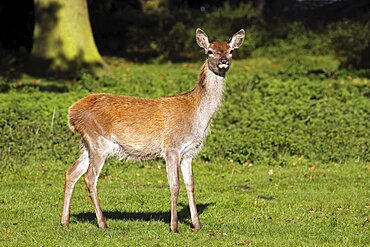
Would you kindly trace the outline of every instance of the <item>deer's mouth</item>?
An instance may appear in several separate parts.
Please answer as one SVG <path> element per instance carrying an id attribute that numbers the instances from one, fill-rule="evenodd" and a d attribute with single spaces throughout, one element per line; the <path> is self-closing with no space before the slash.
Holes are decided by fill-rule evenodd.
<path id="1" fill-rule="evenodd" d="M 218 63 L 218 67 L 221 69 L 228 69 L 229 65 L 229 64 L 220 63 L 219 65 Z"/>
<path id="2" fill-rule="evenodd" d="M 224 70 L 228 69 L 229 65 L 229 63 L 228 59 L 224 56 L 223 55 L 219 61 L 218 67 L 221 69 L 225 69 Z"/>

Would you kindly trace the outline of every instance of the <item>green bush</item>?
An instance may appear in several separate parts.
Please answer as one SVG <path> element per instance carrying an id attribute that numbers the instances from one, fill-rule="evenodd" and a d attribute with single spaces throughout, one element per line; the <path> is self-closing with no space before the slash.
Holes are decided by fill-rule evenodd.
<path id="1" fill-rule="evenodd" d="M 336 21 L 319 23 L 313 28 L 302 22 L 297 21 L 282 23 L 278 23 L 269 28 L 271 32 L 259 32 L 263 37 L 259 39 L 261 41 L 255 46 L 257 49 L 252 51 L 254 56 L 265 56 L 282 58 L 286 57 L 295 59 L 303 57 L 308 54 L 317 56 L 330 55 L 335 56 L 340 62 L 342 68 L 359 69 L 363 69 L 368 70 L 370 63 L 370 31 L 370 21 L 366 19 L 362 20 L 341 19 Z"/>
<path id="2" fill-rule="evenodd" d="M 292 55 L 285 58 L 267 60 L 262 57 L 254 59 L 242 69 L 238 65 L 234 65 L 233 72 L 229 74 L 224 106 L 216 119 L 210 140 L 202 153 L 203 159 L 211 159 L 218 155 L 240 163 L 249 162 L 263 162 L 271 164 L 285 164 L 292 157 L 296 156 L 309 159 L 330 162 L 345 162 L 349 160 L 359 160 L 366 161 L 370 160 L 369 149 L 370 132 L 369 115 L 370 103 L 369 98 L 370 92 L 368 79 L 352 77 L 344 71 L 338 70 L 339 63 L 332 56 L 320 57 L 309 55 L 296 55 L 295 60 Z"/>
<path id="3" fill-rule="evenodd" d="M 264 24 L 262 13 L 258 10 L 250 3 L 240 3 L 236 6 L 232 6 L 226 1 L 222 7 L 206 13 L 205 16 L 200 17 L 197 23 L 201 23 L 201 27 L 210 35 L 212 41 L 216 39 L 228 41 L 235 32 L 242 28 L 246 29 L 246 39 L 244 45 L 239 50 L 238 55 L 241 57 L 245 57 L 250 54 L 256 47 L 262 43 L 263 35 L 265 35 L 263 28 Z"/>
<path id="4" fill-rule="evenodd" d="M 197 27 L 204 29 L 212 40 L 228 40 L 233 33 L 242 28 L 246 29 L 246 40 L 243 46 L 239 49 L 238 56 L 242 58 L 260 54 L 271 57 L 295 56 L 309 54 L 320 56 L 325 55 L 335 55 L 340 61 L 343 68 L 368 69 L 370 62 L 370 31 L 370 22 L 368 16 L 369 12 L 359 10 L 350 18 L 340 18 L 329 20 L 322 18 L 315 19 L 307 14 L 307 18 L 289 18 L 277 15 L 272 18 L 265 17 L 251 2 L 232 3 L 226 2 L 219 7 L 207 8 L 203 12 L 195 8 L 178 7 L 171 9 L 160 7 L 152 9 L 146 13 L 133 8 L 127 7 L 111 12 L 100 11 L 91 16 L 96 40 L 101 50 L 122 53 L 128 58 L 149 60 L 153 62 L 176 61 L 187 59 L 199 58 L 199 49 L 194 41 L 194 32 Z M 117 23 L 125 23 L 125 25 L 117 25 Z"/>
<path id="5" fill-rule="evenodd" d="M 335 23 L 328 25 L 328 37 L 331 41 L 331 45 L 338 57 L 341 59 L 343 67 L 368 68 L 370 67 L 370 25 L 370 21 L 368 18 L 364 21 L 360 22 L 352 21 L 348 19 L 341 20 Z"/>
<path id="6" fill-rule="evenodd" d="M 227 98 L 219 116 L 215 122 L 215 127 L 211 136 L 211 141 L 207 143 L 203 156 L 210 159 L 215 153 L 241 163 L 248 162 L 262 162 L 272 164 L 284 164 L 288 157 L 296 156 L 327 162 L 344 162 L 350 160 L 369 160 L 369 125 L 368 121 L 370 105 L 368 98 L 369 90 L 365 85 L 358 85 L 350 83 L 341 83 L 318 79 L 312 81 L 307 78 L 280 80 L 267 77 L 263 78 L 250 77 L 245 81 L 241 80 L 229 87 Z"/>
<path id="7" fill-rule="evenodd" d="M 19 165 L 26 165 L 31 161 L 37 161 L 41 163 L 47 158 L 51 157 L 57 159 L 65 160 L 69 154 L 78 152 L 75 147 L 77 143 L 71 142 L 72 136 L 68 130 L 66 119 L 66 114 L 68 107 L 66 103 L 68 99 L 65 97 L 54 97 L 54 94 L 37 92 L 19 93 L 12 92 L 2 96 L 2 102 L 0 112 L 0 127 L 1 131 L 0 158 L 4 165 L 12 167 L 16 161 Z"/>
<path id="8" fill-rule="evenodd" d="M 224 159 L 242 163 L 285 164 L 295 156 L 315 162 L 331 162 L 370 161 L 370 125 L 369 121 L 370 97 L 369 79 L 356 76 L 338 68 L 339 63 L 330 56 L 319 57 L 310 55 L 290 59 L 286 58 L 274 59 L 263 57 L 254 58 L 246 61 L 235 61 L 227 78 L 224 103 L 218 112 L 200 157 L 205 160 Z M 51 158 L 70 163 L 78 156 L 79 148 L 78 134 L 72 134 L 67 125 L 67 109 L 74 101 L 92 92 L 105 92 L 143 97 L 159 97 L 185 91 L 191 90 L 196 82 L 200 64 L 135 65 L 112 59 L 109 63 L 113 72 L 101 78 L 95 78 L 87 74 L 79 81 L 70 83 L 65 81 L 59 83 L 67 87 L 61 91 L 57 83 L 39 80 L 24 80 L 12 81 L 9 85 L 10 91 L 0 94 L 0 129 L 1 133 L 0 150 L 0 158 L 3 164 L 9 166 L 25 165 L 32 161 L 43 162 Z"/>
<path id="9" fill-rule="evenodd" d="M 140 54 L 146 59 L 156 57 L 151 61 L 160 62 L 171 60 L 174 61 L 181 59 L 191 59 L 199 57 L 199 49 L 194 41 L 195 30 L 199 27 L 205 30 L 212 40 L 228 40 L 237 31 L 242 28 L 248 28 L 247 36 L 248 44 L 241 49 L 240 56 L 244 56 L 249 55 L 254 48 L 258 45 L 263 37 L 263 30 L 257 27 L 263 24 L 263 19 L 261 13 L 254 8 L 251 3 L 240 3 L 235 6 L 230 6 L 227 2 L 220 8 L 210 9 L 203 13 L 197 9 L 179 8 L 172 9 L 160 8 L 146 13 L 127 7 L 126 9 L 112 13 L 98 13 L 92 16 L 92 21 L 95 32 L 95 38 L 99 47 L 103 51 L 120 50 L 121 52 L 126 53 L 126 57 L 132 57 L 137 60 Z M 100 24 L 99 19 L 103 19 L 106 25 Z M 124 26 L 113 24 L 115 23 L 125 23 Z"/>

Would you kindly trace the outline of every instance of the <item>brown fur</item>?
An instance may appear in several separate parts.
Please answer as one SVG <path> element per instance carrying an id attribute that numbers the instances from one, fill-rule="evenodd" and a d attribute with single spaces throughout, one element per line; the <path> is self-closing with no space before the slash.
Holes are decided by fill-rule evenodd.
<path id="1" fill-rule="evenodd" d="M 153 99 L 122 96 L 114 96 L 110 94 L 92 94 L 80 100 L 70 107 L 69 112 L 69 125 L 72 130 L 80 133 L 83 138 L 87 136 L 91 137 L 102 136 L 109 140 L 115 134 L 115 139 L 120 145 L 125 146 L 127 142 L 134 146 L 141 146 L 140 150 L 130 150 L 129 146 L 124 147 L 129 158 L 140 159 L 140 157 L 136 157 L 133 153 L 144 152 L 151 149 L 150 155 L 144 158 L 153 159 L 161 157 L 162 147 L 157 146 L 160 142 L 163 146 L 163 149 L 174 148 L 177 144 L 172 141 L 177 140 L 182 141 L 191 130 L 192 126 L 192 120 L 205 88 L 203 84 L 205 79 L 204 69 L 201 70 L 199 83 L 193 91 L 184 94 L 173 96 Z M 154 146 L 156 150 L 151 150 Z"/>
<path id="2" fill-rule="evenodd" d="M 230 51 L 231 48 L 230 47 L 227 43 L 218 41 L 214 41 L 216 42 L 211 43 L 209 47 L 210 49 L 215 50 L 218 52 L 222 53 L 226 53 Z"/>

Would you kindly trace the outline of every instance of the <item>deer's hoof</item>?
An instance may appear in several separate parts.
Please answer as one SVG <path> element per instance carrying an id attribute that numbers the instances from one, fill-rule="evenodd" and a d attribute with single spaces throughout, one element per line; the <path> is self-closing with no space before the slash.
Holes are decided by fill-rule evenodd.
<path id="1" fill-rule="evenodd" d="M 170 232 L 177 233 L 179 233 L 179 231 L 177 227 L 172 228 L 171 226 L 170 231 Z"/>
<path id="2" fill-rule="evenodd" d="M 107 225 L 104 221 L 103 223 L 99 223 L 98 226 L 100 228 L 105 229 L 109 227 Z"/>
<path id="3" fill-rule="evenodd" d="M 191 225 L 192 229 L 193 232 L 197 232 L 201 230 L 202 227 L 199 221 L 198 222 L 194 224 L 194 223 Z"/>
<path id="4" fill-rule="evenodd" d="M 62 227 L 63 226 L 64 227 L 68 227 L 70 222 L 69 219 L 62 219 L 60 223 Z"/>

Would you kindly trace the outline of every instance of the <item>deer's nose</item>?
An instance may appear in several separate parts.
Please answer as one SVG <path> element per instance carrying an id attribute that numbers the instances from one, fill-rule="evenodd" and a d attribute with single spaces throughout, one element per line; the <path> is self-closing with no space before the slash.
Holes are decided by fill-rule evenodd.
<path id="1" fill-rule="evenodd" d="M 221 64 L 228 64 L 228 61 L 226 57 L 222 57 L 220 61 Z"/>

